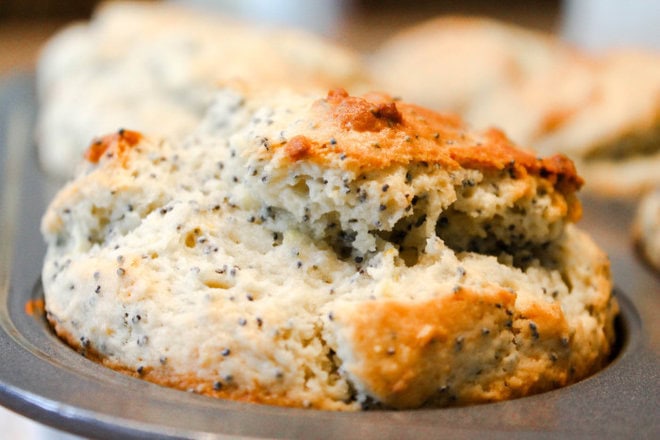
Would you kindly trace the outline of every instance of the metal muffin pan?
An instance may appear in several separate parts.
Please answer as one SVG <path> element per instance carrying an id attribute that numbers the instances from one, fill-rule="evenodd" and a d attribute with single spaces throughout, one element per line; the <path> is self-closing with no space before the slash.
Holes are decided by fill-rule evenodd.
<path id="1" fill-rule="evenodd" d="M 534 396 L 498 403 L 453 408 L 406 411 L 372 411 L 349 413 L 284 408 L 214 399 L 158 386 L 105 368 L 81 356 L 59 340 L 49 328 L 42 313 L 26 313 L 26 303 L 43 298 L 39 276 L 45 248 L 39 233 L 39 222 L 47 203 L 61 183 L 49 180 L 39 169 L 33 138 L 36 105 L 33 76 L 25 73 L 0 82 L 0 253 L 0 404 L 33 419 L 53 427 L 90 438 L 361 438 L 391 439 L 448 437 L 456 438 L 660 438 L 660 315 L 660 278 L 637 260 L 628 232 L 634 209 L 631 202 L 586 198 L 582 225 L 610 255 L 622 314 L 618 321 L 619 339 L 616 356 L 604 370 L 574 385 Z"/>

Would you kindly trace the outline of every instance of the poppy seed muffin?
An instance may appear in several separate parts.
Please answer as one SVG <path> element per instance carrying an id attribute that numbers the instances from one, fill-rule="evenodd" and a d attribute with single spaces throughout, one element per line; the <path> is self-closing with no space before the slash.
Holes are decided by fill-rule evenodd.
<path id="1" fill-rule="evenodd" d="M 58 194 L 43 218 L 42 231 L 49 245 L 43 271 L 47 316 L 58 335 L 80 351 L 108 366 L 163 385 L 218 397 L 279 405 L 346 410 L 373 407 L 408 408 L 489 402 L 528 395 L 576 382 L 604 366 L 611 349 L 616 302 L 612 297 L 608 258 L 574 223 L 581 211 L 575 194 L 582 183 L 570 161 L 561 156 L 541 159 L 517 148 L 499 130 L 471 131 L 455 116 L 440 114 L 375 93 L 358 98 L 336 89 L 323 98 L 287 92 L 267 94 L 222 91 L 204 123 L 184 142 L 159 141 L 132 131 L 122 131 L 91 145 L 81 174 Z"/>

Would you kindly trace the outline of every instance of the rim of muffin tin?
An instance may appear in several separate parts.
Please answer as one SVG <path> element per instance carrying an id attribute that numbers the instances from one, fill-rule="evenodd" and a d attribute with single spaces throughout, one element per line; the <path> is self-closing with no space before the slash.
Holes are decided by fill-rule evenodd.
<path id="1" fill-rule="evenodd" d="M 98 437 L 146 438 L 150 437 L 195 438 L 209 434 L 256 437 L 285 437 L 346 438 L 363 437 L 398 438 L 461 433 L 468 436 L 496 432 L 525 434 L 559 430 L 563 435 L 582 434 L 560 421 L 567 415 L 560 407 L 562 400 L 571 400 L 580 405 L 588 402 L 598 412 L 598 400 L 580 403 L 580 395 L 589 400 L 594 387 L 606 393 L 610 385 L 625 378 L 623 365 L 635 360 L 642 337 L 641 319 L 632 302 L 619 290 L 614 290 L 622 311 L 616 321 L 617 339 L 611 361 L 601 370 L 577 383 L 540 394 L 507 401 L 469 406 L 399 411 L 387 410 L 373 410 L 361 412 L 336 412 L 320 410 L 287 408 L 217 399 L 164 387 L 114 371 L 86 358 L 67 345 L 55 335 L 42 313 L 29 316 L 24 308 L 27 301 L 43 300 L 42 286 L 39 280 L 28 296 L 16 291 L 10 293 L 0 312 L 0 346 L 11 344 L 10 350 L 3 354 L 3 364 L 15 366 L 7 385 L 0 385 L 0 403 L 40 422 L 80 435 Z M 0 378 L 8 378 L 0 365 Z M 604 432 L 613 433 L 605 426 Z"/>

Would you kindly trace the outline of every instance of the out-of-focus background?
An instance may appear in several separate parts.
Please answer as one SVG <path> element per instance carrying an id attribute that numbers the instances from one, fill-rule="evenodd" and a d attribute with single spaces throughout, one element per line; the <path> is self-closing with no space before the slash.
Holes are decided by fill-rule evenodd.
<path id="1" fill-rule="evenodd" d="M 175 2 L 209 9 L 254 21 L 299 27 L 318 32 L 325 36 L 363 51 L 368 51 L 374 48 L 388 35 L 404 26 L 441 14 L 471 14 L 486 15 L 540 29 L 551 31 L 558 28 L 561 5 L 561 0 L 538 0 L 531 2 L 524 0 L 448 0 L 444 1 L 420 0 L 413 2 L 404 2 L 393 0 L 175 0 Z M 0 5 L 0 74 L 19 68 L 30 68 L 41 44 L 62 26 L 74 20 L 88 19 L 101 0 L 1 0 Z"/>
<path id="2" fill-rule="evenodd" d="M 394 0 L 179 0 L 175 2 L 208 9 L 255 22 L 298 27 L 317 32 L 331 39 L 367 54 L 393 33 L 406 26 L 442 14 L 484 15 L 531 28 L 554 33 L 571 42 L 588 50 L 597 51 L 614 46 L 634 45 L 660 50 L 660 2 L 653 0 L 447 0 L 443 1 L 421 0 L 406 2 Z M 75 20 L 84 20 L 90 17 L 100 0 L 0 0 L 0 78 L 13 73 L 29 71 L 33 68 L 40 46 L 59 29 Z M 64 440 L 77 438 L 40 425 L 0 407 L 0 438 Z"/>
<path id="3" fill-rule="evenodd" d="M 484 15 L 536 29 L 557 33 L 565 39 L 590 50 L 597 50 L 618 45 L 633 45 L 660 48 L 660 2 L 653 0 L 420 0 L 413 2 L 403 2 L 396 0 L 170 0 L 180 3 L 184 3 L 255 21 L 300 27 L 318 32 L 334 40 L 365 52 L 375 48 L 384 38 L 403 27 L 440 14 Z M 39 47 L 61 27 L 74 20 L 83 20 L 90 17 L 99 0 L 1 0 L 0 5 L 0 74 L 19 69 L 28 69 L 32 66 Z"/>

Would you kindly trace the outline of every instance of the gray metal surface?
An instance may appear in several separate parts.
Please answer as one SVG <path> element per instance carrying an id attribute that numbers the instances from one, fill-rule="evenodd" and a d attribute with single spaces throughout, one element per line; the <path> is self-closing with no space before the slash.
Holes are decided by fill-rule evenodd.
<path id="1" fill-rule="evenodd" d="M 45 424 L 89 438 L 343 438 L 378 439 L 429 438 L 660 438 L 660 278 L 637 261 L 627 232 L 634 208 L 630 203 L 590 199 L 585 201 L 585 217 L 582 224 L 610 254 L 615 280 L 625 293 L 617 292 L 622 308 L 619 355 L 606 369 L 578 384 L 536 396 L 500 403 L 458 408 L 393 412 L 385 411 L 346 413 L 291 409 L 218 400 L 161 387 L 109 370 L 75 353 L 56 338 L 41 315 L 29 316 L 24 309 L 28 301 L 42 298 L 39 276 L 44 250 L 38 227 L 45 205 L 59 184 L 47 179 L 38 168 L 31 132 L 36 108 L 32 77 L 25 75 L 0 83 L 0 229 L 0 404 Z"/>

